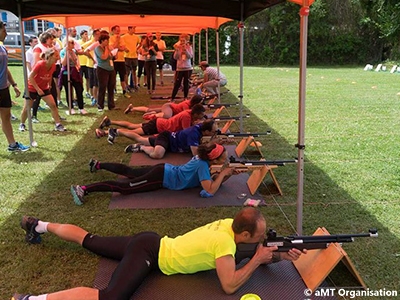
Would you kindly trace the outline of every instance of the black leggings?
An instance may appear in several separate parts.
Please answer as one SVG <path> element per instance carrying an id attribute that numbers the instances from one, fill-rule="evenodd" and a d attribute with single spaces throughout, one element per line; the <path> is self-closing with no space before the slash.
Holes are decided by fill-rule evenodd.
<path id="1" fill-rule="evenodd" d="M 140 78 L 142 74 L 145 76 L 147 75 L 146 72 L 145 68 L 144 70 L 145 61 L 139 60 L 138 61 L 138 70 L 137 77 Z M 147 82 L 146 83 L 147 85 Z"/>
<path id="2" fill-rule="evenodd" d="M 171 99 L 174 100 L 178 92 L 180 85 L 181 87 L 182 80 L 184 80 L 183 84 L 184 92 L 184 97 L 186 98 L 188 97 L 189 89 L 189 79 L 192 72 L 192 70 L 189 70 L 185 71 L 178 71 L 176 72 L 177 76 L 174 86 L 172 94 Z"/>
<path id="3" fill-rule="evenodd" d="M 83 91 L 83 86 L 82 82 L 74 80 L 70 77 L 71 92 L 74 87 L 76 94 L 78 106 L 79 110 L 84 108 Z M 67 104 L 69 107 L 69 96 L 68 81 L 68 77 L 67 73 L 62 75 L 63 79 L 62 80 L 65 91 Z M 73 106 L 75 105 L 71 104 L 71 108 L 75 107 Z"/>
<path id="4" fill-rule="evenodd" d="M 123 178 L 116 181 L 107 181 L 85 185 L 85 193 L 98 192 L 117 192 L 123 194 L 128 194 L 151 191 L 163 188 L 164 170 L 164 164 L 158 164 L 150 167 L 132 168 L 123 164 L 115 163 L 100 163 L 99 165 L 100 169 L 107 170 L 113 173 L 127 177 L 128 178 Z"/>
<path id="5" fill-rule="evenodd" d="M 160 237 L 157 233 L 151 232 L 143 232 L 133 236 L 119 237 L 103 237 L 87 234 L 83 241 L 82 246 L 95 254 L 108 258 L 121 261 L 113 273 L 111 279 L 107 288 L 99 291 L 99 300 L 129 300 L 135 291 L 140 285 L 149 273 L 154 270 L 159 270 L 158 261 L 158 256 L 160 245 Z"/>
<path id="6" fill-rule="evenodd" d="M 145 61 L 145 65 L 144 66 L 147 77 L 147 89 L 150 90 L 155 90 L 156 84 L 156 68 L 157 66 L 156 61 Z"/>

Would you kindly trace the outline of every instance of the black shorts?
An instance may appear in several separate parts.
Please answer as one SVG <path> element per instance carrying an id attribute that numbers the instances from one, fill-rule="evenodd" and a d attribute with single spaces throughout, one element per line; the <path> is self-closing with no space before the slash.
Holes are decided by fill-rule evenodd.
<path id="1" fill-rule="evenodd" d="M 148 122 L 144 123 L 142 123 L 142 129 L 144 133 L 144 135 L 153 135 L 158 133 L 157 128 L 156 120 L 158 119 L 153 119 Z"/>
<path id="2" fill-rule="evenodd" d="M 138 58 L 125 58 L 125 61 L 126 73 L 130 73 L 131 69 L 133 71 L 136 71 L 138 64 Z"/>
<path id="3" fill-rule="evenodd" d="M 114 69 L 117 75 L 118 73 L 121 82 L 125 81 L 126 70 L 125 66 L 125 62 L 118 61 L 114 61 Z"/>
<path id="4" fill-rule="evenodd" d="M 56 68 L 52 75 L 53 78 L 57 78 L 58 79 L 61 69 L 61 65 L 57 64 L 56 63 Z"/>
<path id="5" fill-rule="evenodd" d="M 157 65 L 159 70 L 162 70 L 164 63 L 165 63 L 163 59 L 157 59 Z"/>
<path id="6" fill-rule="evenodd" d="M 80 73 L 81 77 L 86 79 L 90 78 L 89 75 L 89 70 L 87 66 L 81 66 L 80 71 Z"/>
<path id="7" fill-rule="evenodd" d="M 149 137 L 149 142 L 152 147 L 159 146 L 163 147 L 165 150 L 169 150 L 169 148 L 171 132 L 167 131 L 164 131 L 162 132 L 156 136 Z"/>
<path id="8" fill-rule="evenodd" d="M 47 90 L 43 90 L 44 94 L 40 96 L 37 92 L 33 92 L 29 91 L 29 98 L 27 99 L 34 100 L 39 100 L 44 96 L 51 95 L 51 93 L 50 89 L 45 89 Z"/>
<path id="9" fill-rule="evenodd" d="M 89 73 L 89 84 L 90 88 L 97 87 L 98 87 L 98 81 L 97 72 L 95 68 L 88 67 Z"/>
<path id="10" fill-rule="evenodd" d="M 9 88 L 8 86 L 7 88 L 3 89 L 0 90 L 0 107 L 3 108 L 11 108 L 12 106 L 12 102 L 10 93 Z"/>

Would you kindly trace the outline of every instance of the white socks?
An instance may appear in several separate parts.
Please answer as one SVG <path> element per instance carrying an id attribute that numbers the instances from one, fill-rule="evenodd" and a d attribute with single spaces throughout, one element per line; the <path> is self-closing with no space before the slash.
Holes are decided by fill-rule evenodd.
<path id="1" fill-rule="evenodd" d="M 33 296 L 29 296 L 29 298 L 27 299 L 32 300 L 46 300 L 47 298 L 47 294 L 43 294 L 45 295 Z"/>
<path id="2" fill-rule="evenodd" d="M 39 233 L 43 233 L 47 232 L 47 227 L 49 223 L 50 222 L 44 222 L 39 220 L 38 223 L 39 224 L 35 227 L 35 231 Z M 37 299 L 32 299 L 35 300 L 45 300 L 45 298 L 39 298 Z M 29 299 L 31 300 L 31 296 Z"/>

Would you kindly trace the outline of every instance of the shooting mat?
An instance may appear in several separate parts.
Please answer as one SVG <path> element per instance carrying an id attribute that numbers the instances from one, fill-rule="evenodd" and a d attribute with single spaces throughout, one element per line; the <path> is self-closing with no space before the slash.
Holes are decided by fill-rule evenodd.
<path id="1" fill-rule="evenodd" d="M 302 300 L 311 298 L 304 295 L 306 287 L 298 272 L 292 263 L 287 261 L 283 261 L 275 264 L 261 266 L 257 269 L 249 280 L 237 292 L 232 295 L 228 295 L 223 292 L 221 287 L 215 270 L 202 272 L 190 275 L 184 275 L 180 274 L 169 276 L 164 275 L 160 272 L 153 272 L 147 277 L 139 288 L 134 294 L 131 299 L 152 300 L 176 300 L 180 299 L 201 300 L 239 300 L 243 295 L 251 293 L 259 295 L 262 300 Z M 98 269 L 93 286 L 99 289 L 107 287 L 110 277 L 118 262 L 113 260 L 102 258 L 99 263 Z M 326 299 L 324 300 L 337 299 L 334 297 L 320 297 L 312 296 L 312 300 L 319 299 Z"/>
<path id="2" fill-rule="evenodd" d="M 118 193 L 112 193 L 109 209 L 141 209 L 166 208 L 189 207 L 233 206 L 242 206 L 247 197 L 251 197 L 253 199 L 262 200 L 262 196 L 257 193 L 252 197 L 246 183 L 249 176 L 246 172 L 233 176 L 222 185 L 214 197 L 208 198 L 201 198 L 199 194 L 202 188 L 195 188 L 179 191 L 175 191 L 164 189 L 149 192 L 126 195 L 122 195 Z M 183 164 L 190 160 L 191 154 L 173 153 L 167 153 L 163 159 L 158 160 L 152 159 L 143 153 L 133 153 L 129 165 L 134 166 L 145 166 L 168 162 L 175 165 Z M 229 155 L 234 155 L 234 146 L 226 146 Z M 247 194 L 245 198 L 241 197 L 237 198 L 242 194 Z"/>

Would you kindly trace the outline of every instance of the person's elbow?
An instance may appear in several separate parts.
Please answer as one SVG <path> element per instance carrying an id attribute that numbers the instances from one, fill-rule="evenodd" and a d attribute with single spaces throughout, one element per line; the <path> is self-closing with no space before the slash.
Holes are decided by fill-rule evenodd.
<path id="1" fill-rule="evenodd" d="M 234 294 L 237 290 L 238 288 L 235 287 L 230 284 L 226 283 L 228 284 L 222 284 L 222 288 L 224 292 L 228 295 Z"/>

